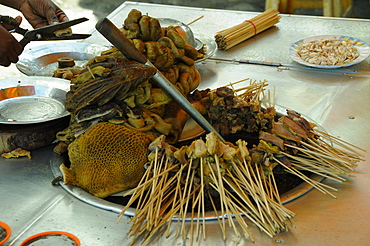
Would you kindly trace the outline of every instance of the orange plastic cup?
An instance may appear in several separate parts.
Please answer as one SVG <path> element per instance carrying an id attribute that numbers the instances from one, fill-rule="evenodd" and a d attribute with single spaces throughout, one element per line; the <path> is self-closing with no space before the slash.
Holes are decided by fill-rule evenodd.
<path id="1" fill-rule="evenodd" d="M 5 238 L 4 239 L 0 241 L 0 245 L 1 245 L 7 241 L 11 235 L 12 232 L 10 226 L 5 223 L 0 221 L 0 227 L 1 227 L 5 230 L 6 234 Z"/>
<path id="2" fill-rule="evenodd" d="M 80 246 L 80 240 L 74 235 L 70 233 L 61 231 L 46 231 L 48 232 L 44 232 L 36 234 L 28 238 L 22 242 L 20 246 L 27 246 L 34 242 L 43 240 L 49 243 L 49 242 L 46 241 L 51 239 L 51 237 L 56 237 L 52 240 L 58 240 L 57 236 L 61 236 L 60 239 L 64 241 L 67 236 L 73 246 Z M 50 245 L 56 245 L 59 243 L 54 241 L 52 242 L 50 242 Z"/>

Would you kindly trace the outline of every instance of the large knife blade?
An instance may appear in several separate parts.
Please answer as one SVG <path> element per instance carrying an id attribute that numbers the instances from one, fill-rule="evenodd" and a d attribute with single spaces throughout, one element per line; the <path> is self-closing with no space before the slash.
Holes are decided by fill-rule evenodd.
<path id="1" fill-rule="evenodd" d="M 119 50 L 129 59 L 154 67 L 156 67 L 137 49 L 127 38 L 108 18 L 103 18 L 98 21 L 95 27 L 99 32 Z M 166 77 L 158 70 L 154 76 L 153 75 L 153 80 L 187 113 L 207 132 L 215 132 L 222 141 L 225 141 L 222 137 L 204 117 L 194 107 L 178 90 L 172 83 L 168 81 Z"/>

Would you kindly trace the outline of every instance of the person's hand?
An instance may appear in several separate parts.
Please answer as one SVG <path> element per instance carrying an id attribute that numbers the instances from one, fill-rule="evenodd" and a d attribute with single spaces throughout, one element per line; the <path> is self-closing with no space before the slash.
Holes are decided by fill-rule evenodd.
<path id="1" fill-rule="evenodd" d="M 66 14 L 56 5 L 50 0 L 24 0 L 24 2 L 20 4 L 19 9 L 27 20 L 32 26 L 34 29 L 39 28 L 44 26 L 61 22 L 64 22 L 69 20 Z"/>
<path id="2" fill-rule="evenodd" d="M 18 62 L 18 56 L 22 53 L 23 49 L 23 48 L 20 44 L 10 32 L 8 31 L 15 28 L 9 25 L 3 24 L 0 27 L 0 65 L 3 66 L 8 66 L 12 63 L 14 63 Z M 22 19 L 19 15 L 16 19 L 20 25 Z"/>

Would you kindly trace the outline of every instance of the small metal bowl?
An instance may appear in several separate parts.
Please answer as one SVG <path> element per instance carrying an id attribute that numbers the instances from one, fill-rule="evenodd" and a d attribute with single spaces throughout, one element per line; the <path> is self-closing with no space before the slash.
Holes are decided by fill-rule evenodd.
<path id="1" fill-rule="evenodd" d="M 190 27 L 182 22 L 181 21 L 169 18 L 157 18 L 160 23 L 161 27 L 165 27 L 174 26 L 178 32 L 183 38 L 184 39 L 186 44 L 193 46 L 196 50 L 200 50 L 203 46 L 203 44 L 200 40 L 196 39 L 194 34 Z"/>
<path id="2" fill-rule="evenodd" d="M 0 80 L 0 124 L 31 124 L 49 121 L 61 118 L 70 114 L 66 110 L 64 105 L 66 98 L 66 94 L 69 90 L 70 86 L 70 81 L 64 79 L 39 76 L 31 76 L 27 77 L 22 77 L 8 78 Z"/>

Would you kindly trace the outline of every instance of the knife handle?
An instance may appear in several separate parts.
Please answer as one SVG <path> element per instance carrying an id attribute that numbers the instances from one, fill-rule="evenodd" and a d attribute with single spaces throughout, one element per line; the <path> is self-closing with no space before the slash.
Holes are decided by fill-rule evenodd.
<path id="1" fill-rule="evenodd" d="M 109 19 L 105 18 L 103 18 L 96 23 L 95 28 L 109 41 L 123 53 L 128 59 L 136 61 L 145 64 L 147 61 L 147 59 L 129 40 Z"/>

